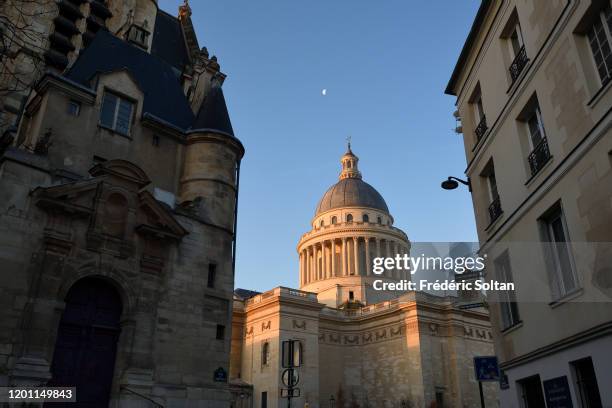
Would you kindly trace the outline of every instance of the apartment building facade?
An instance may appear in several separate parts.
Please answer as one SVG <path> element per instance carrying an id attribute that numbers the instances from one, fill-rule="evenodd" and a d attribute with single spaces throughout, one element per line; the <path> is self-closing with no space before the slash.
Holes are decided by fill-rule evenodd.
<path id="1" fill-rule="evenodd" d="M 612 207 L 612 138 L 610 109 L 612 105 L 612 13 L 609 1 L 560 0 L 540 1 L 495 0 L 482 2 L 445 92 L 455 96 L 468 165 L 465 171 L 472 188 L 472 196 L 481 252 L 488 255 L 487 278 L 515 282 L 516 290 L 511 293 L 492 293 L 490 305 L 496 348 L 502 371 L 500 399 L 502 407 L 550 407 L 561 401 L 573 407 L 612 407 L 612 396 L 607 390 L 612 382 Z"/>

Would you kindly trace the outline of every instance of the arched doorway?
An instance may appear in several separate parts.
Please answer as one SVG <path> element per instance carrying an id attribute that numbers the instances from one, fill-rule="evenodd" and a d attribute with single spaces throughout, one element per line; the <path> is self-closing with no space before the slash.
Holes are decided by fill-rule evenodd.
<path id="1" fill-rule="evenodd" d="M 115 288 L 108 282 L 99 278 L 85 278 L 76 282 L 69 291 L 65 299 L 66 305 L 59 326 L 51 370 L 53 374 L 49 386 L 76 386 L 77 404 L 66 404 L 72 407 L 108 407 L 116 356 L 117 342 L 120 330 L 119 322 L 122 310 L 122 302 Z"/>

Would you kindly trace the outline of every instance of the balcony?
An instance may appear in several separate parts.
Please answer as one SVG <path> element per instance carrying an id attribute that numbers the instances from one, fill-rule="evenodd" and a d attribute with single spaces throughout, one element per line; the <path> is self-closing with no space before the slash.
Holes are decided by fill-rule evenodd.
<path id="1" fill-rule="evenodd" d="M 528 156 L 528 160 L 531 171 L 531 175 L 533 176 L 538 173 L 551 158 L 550 152 L 546 137 L 543 137 L 538 144 Z"/>
<path id="2" fill-rule="evenodd" d="M 529 60 L 526 55 L 525 47 L 523 46 L 518 53 L 509 68 L 510 75 L 513 83 L 514 83 L 521 73 Z"/>
<path id="3" fill-rule="evenodd" d="M 488 128 L 487 125 L 486 120 L 486 116 L 483 115 L 478 125 L 476 126 L 475 130 L 476 138 L 477 136 L 477 141 L 480 141 L 484 135 Z"/>
<path id="4" fill-rule="evenodd" d="M 503 212 L 501 206 L 501 202 L 499 196 L 497 196 L 490 205 L 488 209 L 490 218 L 490 224 L 491 224 L 500 217 Z"/>

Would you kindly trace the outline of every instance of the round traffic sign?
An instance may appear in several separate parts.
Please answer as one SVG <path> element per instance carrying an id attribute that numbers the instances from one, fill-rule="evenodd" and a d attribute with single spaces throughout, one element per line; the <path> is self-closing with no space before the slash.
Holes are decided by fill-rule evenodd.
<path id="1" fill-rule="evenodd" d="M 298 371 L 292 368 L 287 368 L 289 369 L 285 369 L 282 373 L 282 381 L 284 385 L 288 387 L 292 387 L 298 384 L 299 380 L 299 376 Z"/>

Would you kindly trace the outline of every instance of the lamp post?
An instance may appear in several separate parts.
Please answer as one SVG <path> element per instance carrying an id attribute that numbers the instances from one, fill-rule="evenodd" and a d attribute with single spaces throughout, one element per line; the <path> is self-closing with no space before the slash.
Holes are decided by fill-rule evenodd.
<path id="1" fill-rule="evenodd" d="M 335 402 L 336 402 L 334 397 L 335 396 L 331 395 L 329 401 L 329 407 L 331 408 L 335 408 Z"/>
<path id="2" fill-rule="evenodd" d="M 441 187 L 446 190 L 453 190 L 457 188 L 459 184 L 459 183 L 463 184 L 467 186 L 470 192 L 472 192 L 471 180 L 470 180 L 469 176 L 467 180 L 468 181 L 457 178 L 458 177 L 449 176 L 448 178 L 441 183 Z"/>

